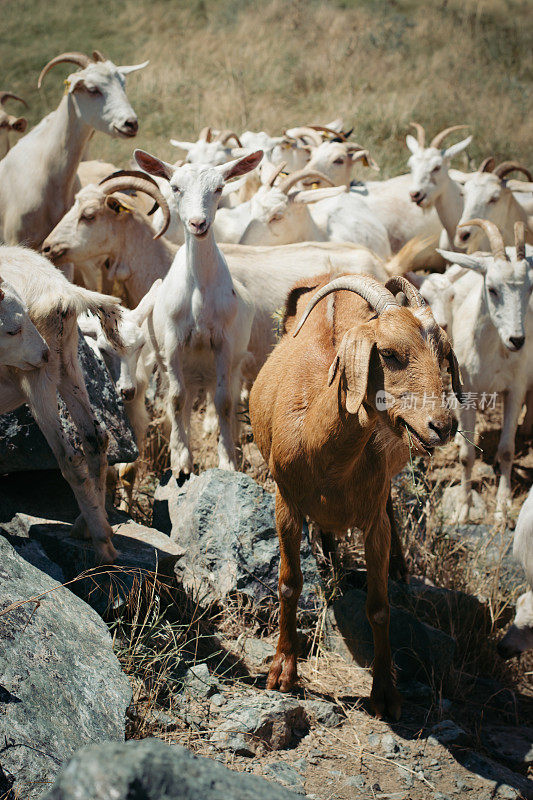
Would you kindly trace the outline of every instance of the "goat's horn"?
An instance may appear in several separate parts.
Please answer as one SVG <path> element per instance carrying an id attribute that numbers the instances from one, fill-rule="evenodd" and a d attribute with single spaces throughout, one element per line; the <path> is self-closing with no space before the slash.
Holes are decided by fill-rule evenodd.
<path id="1" fill-rule="evenodd" d="M 387 280 L 385 286 L 393 295 L 397 295 L 399 292 L 403 292 L 407 299 L 410 306 L 421 308 L 427 305 L 423 297 L 413 284 L 403 276 L 394 276 Z"/>
<path id="2" fill-rule="evenodd" d="M 200 131 L 199 140 L 203 140 L 207 142 L 211 142 L 212 140 L 212 131 L 211 127 L 207 126 L 208 127 L 205 127 Z"/>
<path id="3" fill-rule="evenodd" d="M 470 126 L 462 124 L 464 125 L 455 125 L 447 128 L 443 130 L 434 137 L 430 143 L 430 147 L 436 148 L 440 148 L 445 138 L 450 134 L 455 131 L 467 128 Z"/>
<path id="4" fill-rule="evenodd" d="M 274 183 L 277 178 L 285 169 L 287 165 L 286 161 L 284 161 L 275 169 L 267 182 L 267 186 L 273 187 Z"/>
<path id="5" fill-rule="evenodd" d="M 506 161 L 501 163 L 493 169 L 493 173 L 497 175 L 501 180 L 508 174 L 515 171 L 520 172 L 526 176 L 529 182 L 533 181 L 532 173 L 524 166 L 516 162 L 510 161 Z"/>
<path id="6" fill-rule="evenodd" d="M 238 147 L 242 147 L 241 142 L 237 134 L 229 129 L 227 129 L 219 132 L 216 138 L 222 145 L 226 145 L 230 139 L 234 139 Z"/>
<path id="7" fill-rule="evenodd" d="M 356 293 L 369 303 L 371 307 L 375 309 L 378 315 L 382 314 L 388 307 L 398 307 L 398 303 L 392 293 L 374 280 L 365 276 L 350 275 L 338 278 L 330 282 L 316 293 L 307 306 L 292 336 L 297 335 L 311 312 L 317 303 L 332 292 L 340 290 L 347 290 Z"/>
<path id="8" fill-rule="evenodd" d="M 326 175 L 316 170 L 302 169 L 292 173 L 277 185 L 279 189 L 286 194 L 288 194 L 289 190 L 297 183 L 306 178 L 315 178 L 325 183 L 329 186 L 334 186 L 333 181 Z"/>
<path id="9" fill-rule="evenodd" d="M 425 130 L 423 126 L 419 123 L 415 122 L 411 122 L 410 125 L 416 129 L 417 135 L 417 140 L 420 147 L 423 148 L 425 147 Z"/>
<path id="10" fill-rule="evenodd" d="M 326 126 L 315 124 L 307 126 L 313 130 L 330 134 L 334 137 L 343 140 L 347 140 L 347 134 L 341 131 L 340 132 Z M 352 131 L 348 132 L 351 133 Z"/>
<path id="11" fill-rule="evenodd" d="M 136 170 L 118 170 L 110 174 L 104 178 L 99 182 L 99 185 L 102 185 L 112 179 L 122 177 L 126 177 L 139 178 L 147 181 L 153 184 L 157 188 L 159 189 L 159 186 L 153 177 L 147 173 L 140 170 Z"/>
<path id="12" fill-rule="evenodd" d="M 167 230 L 171 220 L 170 211 L 167 202 L 165 198 L 157 186 L 152 183 L 142 172 L 142 177 L 138 176 L 125 175 L 106 179 L 102 189 L 106 196 L 116 192 L 127 190 L 141 191 L 150 196 L 157 202 L 161 209 L 164 219 L 161 229 L 154 235 L 154 239 L 160 238 Z"/>
<path id="13" fill-rule="evenodd" d="M 488 172 L 492 172 L 494 168 L 495 163 L 495 159 L 491 156 L 484 159 L 481 163 L 478 169 L 479 173 Z"/>
<path id="14" fill-rule="evenodd" d="M 322 136 L 314 129 L 308 126 L 304 126 L 293 128 L 284 131 L 284 135 L 292 139 L 304 138 L 306 137 L 310 139 L 315 146 L 319 146 L 323 140 Z"/>
<path id="15" fill-rule="evenodd" d="M 475 218 L 461 224 L 457 227 L 464 227 L 474 225 L 481 227 L 484 231 L 488 239 L 494 258 L 498 258 L 507 260 L 504 241 L 500 231 L 494 222 L 485 219 Z"/>
<path id="16" fill-rule="evenodd" d="M 26 101 L 19 96 L 11 92 L 7 91 L 0 91 L 0 105 L 3 106 L 6 100 L 11 99 L 16 100 L 24 104 L 25 107 L 28 107 Z"/>
<path id="17" fill-rule="evenodd" d="M 66 52 L 54 58 L 45 65 L 39 76 L 37 85 L 40 90 L 44 78 L 51 68 L 60 63 L 73 63 L 82 68 L 85 68 L 94 62 L 86 54 L 79 52 Z"/>
<path id="18" fill-rule="evenodd" d="M 98 50 L 93 50 L 92 54 L 94 62 L 103 62 L 107 60 L 103 54 Z"/>
<path id="19" fill-rule="evenodd" d="M 463 388 L 461 382 L 457 358 L 452 347 L 450 346 L 446 357 L 448 361 L 448 371 L 451 377 L 452 389 L 456 397 L 461 405 L 463 402 Z"/>
<path id="20" fill-rule="evenodd" d="M 525 225 L 523 221 L 517 221 L 514 225 L 515 246 L 516 250 L 516 259 L 521 260 L 525 259 L 526 254 L 525 245 Z"/>

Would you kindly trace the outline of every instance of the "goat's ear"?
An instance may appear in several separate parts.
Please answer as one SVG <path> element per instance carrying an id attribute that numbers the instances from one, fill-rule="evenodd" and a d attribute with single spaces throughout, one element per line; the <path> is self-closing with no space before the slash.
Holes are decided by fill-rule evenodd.
<path id="1" fill-rule="evenodd" d="M 124 213 L 129 213 L 133 210 L 133 206 L 129 206 L 129 205 L 113 195 L 110 195 L 105 198 L 105 203 L 108 208 L 116 214 Z"/>
<path id="2" fill-rule="evenodd" d="M 26 118 L 20 117 L 22 118 L 12 118 L 10 121 L 10 125 L 11 129 L 17 132 L 22 133 L 26 130 L 27 126 L 27 122 Z"/>
<path id="3" fill-rule="evenodd" d="M 263 156 L 263 150 L 258 150 L 243 157 L 219 166 L 217 168 L 226 181 L 232 178 L 248 173 L 257 167 Z"/>
<path id="4" fill-rule="evenodd" d="M 193 148 L 195 143 L 185 141 L 181 141 L 174 139 L 170 139 L 170 144 L 175 147 L 183 150 L 187 151 Z"/>
<path id="5" fill-rule="evenodd" d="M 341 186 L 327 187 L 315 189 L 301 190 L 291 194 L 289 197 L 292 202 L 308 204 L 340 195 L 347 192 L 347 187 L 344 185 Z"/>
<path id="6" fill-rule="evenodd" d="M 463 253 L 448 251 L 436 248 L 436 251 L 452 264 L 456 264 L 467 269 L 475 271 L 484 274 L 486 271 L 486 266 L 483 257 L 477 257 Z"/>
<path id="7" fill-rule="evenodd" d="M 301 298 L 306 296 L 310 292 L 316 290 L 318 286 L 328 277 L 324 275 L 319 275 L 301 281 L 292 288 L 288 294 L 285 306 L 282 323 L 283 333 L 288 333 L 294 326 L 301 313 L 303 313 L 303 307 L 299 302 Z"/>
<path id="8" fill-rule="evenodd" d="M 421 148 L 420 147 L 416 139 L 411 135 L 409 133 L 406 137 L 406 143 L 408 148 L 413 155 L 418 153 Z"/>
<path id="9" fill-rule="evenodd" d="M 445 159 L 450 159 L 456 155 L 464 150 L 471 142 L 473 137 L 471 135 L 465 139 L 451 146 L 444 150 L 443 155 Z"/>
<path id="10" fill-rule="evenodd" d="M 328 380 L 328 384 L 331 384 L 338 370 L 341 375 L 341 381 L 343 373 L 346 386 L 346 411 L 350 414 L 357 414 L 365 397 L 367 389 L 370 358 L 374 341 L 371 335 L 367 333 L 362 335 L 360 330 L 351 329 L 344 335 L 337 355 L 330 369 Z"/>
<path id="11" fill-rule="evenodd" d="M 138 165 L 146 172 L 154 176 L 170 180 L 175 170 L 172 165 L 159 159 L 143 150 L 136 149 L 133 155 Z"/>

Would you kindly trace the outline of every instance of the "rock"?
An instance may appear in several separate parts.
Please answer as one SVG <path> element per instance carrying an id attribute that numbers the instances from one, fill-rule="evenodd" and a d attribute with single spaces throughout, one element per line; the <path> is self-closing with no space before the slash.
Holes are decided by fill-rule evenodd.
<path id="1" fill-rule="evenodd" d="M 464 730 L 451 720 L 444 720 L 430 728 L 429 742 L 433 744 L 440 744 L 446 746 L 454 745 L 459 746 L 464 746 L 470 744 L 471 738 Z"/>
<path id="2" fill-rule="evenodd" d="M 521 798 L 525 800 L 533 800 L 533 782 L 522 776 L 478 753 L 468 750 L 463 753 L 459 750 L 454 753 L 455 758 L 467 769 L 482 779 L 487 792 L 485 796 L 506 797 L 510 800 L 514 797 Z M 498 792 L 505 786 L 503 795 Z M 510 794 L 513 791 L 517 792 L 514 796 Z"/>
<path id="3" fill-rule="evenodd" d="M 309 717 L 315 720 L 325 727 L 336 727 L 343 722 L 344 716 L 338 707 L 334 704 L 326 701 L 312 700 L 306 700 L 301 702 Z"/>
<path id="4" fill-rule="evenodd" d="M 396 757 L 404 752 L 404 749 L 397 739 L 391 734 L 386 734 L 382 736 L 380 742 L 382 751 L 386 757 Z"/>
<path id="5" fill-rule="evenodd" d="M 403 680 L 421 679 L 431 683 L 435 678 L 439 679 L 447 675 L 452 665 L 456 642 L 448 635 L 420 621 L 412 614 L 402 609 L 391 606 L 390 623 L 390 638 L 394 661 L 398 672 L 398 677 Z M 337 598 L 327 612 L 325 628 L 325 645 L 349 662 L 353 661 L 362 666 L 370 666 L 374 656 L 372 631 L 367 619 L 365 607 L 366 593 L 358 589 L 351 589 L 343 595 Z"/>
<path id="6" fill-rule="evenodd" d="M 533 763 L 533 728 L 524 726 L 516 727 L 501 725 L 484 725 L 481 732 L 481 738 L 484 746 L 499 760 L 503 760 L 516 767 L 527 767 Z"/>
<path id="7" fill-rule="evenodd" d="M 220 688 L 219 683 L 215 677 L 210 674 L 207 664 L 204 663 L 200 664 L 196 664 L 187 670 L 183 680 L 183 684 L 184 692 L 195 699 L 209 698 L 218 693 Z"/>
<path id="8" fill-rule="evenodd" d="M 0 695 L 0 761 L 5 781 L 11 784 L 12 796 L 32 800 L 39 797 L 61 767 L 81 745 L 107 740 L 124 740 L 125 712 L 131 700 L 131 687 L 113 651 L 108 629 L 95 612 L 66 588 L 27 562 L 0 535 L 0 582 L 2 586 L 0 626 L 0 672 L 2 683 Z M 38 597 L 38 602 L 26 601 Z"/>
<path id="9" fill-rule="evenodd" d="M 450 523 L 457 511 L 461 489 L 460 485 L 450 486 L 443 492 L 440 509 L 443 522 Z M 487 518 L 487 510 L 485 502 L 482 496 L 476 491 L 472 489 L 472 504 L 469 518 L 471 523 L 484 523 Z"/>
<path id="10" fill-rule="evenodd" d="M 513 558 L 512 551 L 513 536 L 507 529 L 497 534 L 491 526 L 484 524 L 447 525 L 443 525 L 443 532 L 453 540 L 468 548 L 470 555 L 468 556 L 475 565 L 476 570 L 479 575 L 492 575 L 495 569 L 498 569 L 499 586 L 503 593 L 509 593 L 519 586 L 523 585 L 524 578 L 521 568 Z M 480 598 L 484 603 L 487 599 L 481 593 Z"/>
<path id="11" fill-rule="evenodd" d="M 400 682 L 398 688 L 401 693 L 404 700 L 408 700 L 414 703 L 426 706 L 431 706 L 435 700 L 433 690 L 427 685 L 415 680 Z"/>
<path id="12" fill-rule="evenodd" d="M 92 407 L 98 419 L 110 436 L 108 458 L 110 464 L 133 461 L 139 456 L 131 427 L 122 403 L 102 359 L 89 340 L 80 335 L 78 353 Z M 14 411 L 0 416 L 0 474 L 32 470 L 44 470 L 57 469 L 57 462 L 43 435 L 33 419 L 26 405 Z M 77 441 L 76 429 L 69 416 L 61 398 L 59 402 L 60 415 L 70 438 Z"/>
<path id="13" fill-rule="evenodd" d="M 171 523 L 171 539 L 179 543 L 184 553 L 176 565 L 176 575 L 186 589 L 201 606 L 219 602 L 238 591 L 259 603 L 266 599 L 277 603 L 277 590 L 279 559 L 279 548 L 274 519 L 274 497 L 243 473 L 211 469 L 192 477 L 180 488 L 174 478 L 157 488 L 155 497 L 158 502 L 166 502 Z M 312 612 L 318 605 L 316 587 L 320 585 L 320 578 L 306 528 L 302 541 L 301 556 L 304 586 L 299 606 Z M 155 519 L 161 519 L 162 513 L 160 505 Z"/>
<path id="14" fill-rule="evenodd" d="M 360 774 L 355 776 L 350 776 L 345 779 L 345 783 L 350 787 L 360 789 L 364 789 L 366 785 L 364 778 Z"/>
<path id="15" fill-rule="evenodd" d="M 270 778 L 283 785 L 288 787 L 301 794 L 305 794 L 304 787 L 304 779 L 294 767 L 284 762 L 272 762 L 264 768 L 265 777 Z"/>
<path id="16" fill-rule="evenodd" d="M 291 791 L 254 775 L 234 772 L 213 760 L 196 756 L 184 748 L 176 745 L 170 746 L 157 739 L 146 739 L 118 744 L 113 742 L 82 748 L 58 777 L 54 785 L 42 800 L 119 800 L 199 800 L 284 800 L 300 797 Z"/>
<path id="17" fill-rule="evenodd" d="M 258 667 L 267 667 L 272 660 L 275 654 L 275 647 L 269 642 L 262 639 L 250 638 L 246 638 L 243 642 L 243 655 L 248 662 Z"/>
<path id="18" fill-rule="evenodd" d="M 30 557 L 29 543 L 37 542 L 48 558 L 59 565 L 64 581 L 70 581 L 69 588 L 104 616 L 112 609 L 117 610 L 126 602 L 134 585 L 138 585 L 146 580 L 147 575 L 170 576 L 181 549 L 166 536 L 158 531 L 138 524 L 130 520 L 113 525 L 114 535 L 113 542 L 118 554 L 115 564 L 109 567 L 100 567 L 91 543 L 75 539 L 70 536 L 71 525 L 58 521 L 52 521 L 18 512 L 10 521 L 0 525 L 0 531 L 22 555 Z M 77 578 L 83 573 L 97 567 L 96 571 L 85 577 Z"/>
<path id="19" fill-rule="evenodd" d="M 303 704 L 295 698 L 283 696 L 276 692 L 266 692 L 242 695 L 237 700 L 229 701 L 223 708 L 224 719 L 210 737 L 212 743 L 219 749 L 232 751 L 240 755 L 253 755 L 287 748 L 308 732 L 309 724 Z"/>

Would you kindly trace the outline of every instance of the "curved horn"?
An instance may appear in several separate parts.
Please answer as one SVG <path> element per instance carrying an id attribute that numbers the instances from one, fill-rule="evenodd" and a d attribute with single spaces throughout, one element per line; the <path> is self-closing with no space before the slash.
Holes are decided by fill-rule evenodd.
<path id="1" fill-rule="evenodd" d="M 494 157 L 486 157 L 481 163 L 478 169 L 478 172 L 492 172 L 494 168 L 495 162 Z"/>
<path id="2" fill-rule="evenodd" d="M 521 260 L 525 259 L 526 255 L 525 244 L 525 225 L 523 221 L 517 221 L 514 225 L 515 246 L 516 250 L 516 259 Z"/>
<path id="3" fill-rule="evenodd" d="M 425 130 L 423 126 L 419 123 L 415 122 L 411 122 L 410 125 L 416 129 L 417 135 L 417 140 L 420 148 L 425 148 Z"/>
<path id="4" fill-rule="evenodd" d="M 284 135 L 292 139 L 304 138 L 306 137 L 310 139 L 313 145 L 318 146 L 322 143 L 323 139 L 317 131 L 308 126 L 292 128 L 284 131 Z"/>
<path id="5" fill-rule="evenodd" d="M 37 85 L 40 90 L 44 78 L 51 68 L 60 63 L 73 63 L 83 69 L 93 63 L 87 55 L 83 53 L 74 51 L 75 52 L 66 52 L 54 58 L 45 65 L 39 76 Z"/>
<path id="6" fill-rule="evenodd" d="M 140 170 L 118 170 L 103 178 L 99 183 L 100 186 L 112 179 L 120 177 L 127 177 L 140 178 L 149 182 L 159 189 L 159 186 L 154 178 L 150 175 Z"/>
<path id="7" fill-rule="evenodd" d="M 463 223 L 456 227 L 464 227 L 474 225 L 481 227 L 484 231 L 488 239 L 494 258 L 498 258 L 508 260 L 505 249 L 504 241 L 500 231 L 494 222 L 485 219 L 475 218 Z"/>
<path id="8" fill-rule="evenodd" d="M 0 105 L 3 106 L 6 100 L 11 99 L 16 100 L 22 103 L 27 108 L 27 104 L 25 100 L 19 96 L 11 92 L 7 91 L 0 91 Z"/>
<path id="9" fill-rule="evenodd" d="M 230 139 L 234 139 L 238 147 L 242 147 L 241 142 L 237 134 L 229 129 L 221 130 L 215 139 L 225 146 Z"/>
<path id="10" fill-rule="evenodd" d="M 203 140 L 207 142 L 211 142 L 213 138 L 212 135 L 212 131 L 211 127 L 207 126 L 202 129 L 199 136 L 199 140 Z"/>
<path id="11" fill-rule="evenodd" d="M 313 124 L 308 126 L 310 129 L 329 134 L 333 137 L 346 142 L 347 137 L 352 133 L 353 129 L 347 133 L 340 131 L 336 131 L 336 130 L 326 126 L 315 124 Z"/>
<path id="12" fill-rule="evenodd" d="M 154 235 L 154 239 L 160 238 L 167 230 L 171 220 L 170 211 L 166 199 L 156 185 L 146 178 L 145 174 L 141 173 L 143 177 L 127 175 L 105 179 L 105 185 L 103 185 L 103 191 L 106 196 L 116 192 L 127 190 L 141 191 L 152 197 L 159 205 L 163 214 L 164 220 L 163 225 L 159 231 Z"/>
<path id="13" fill-rule="evenodd" d="M 533 179 L 531 172 L 525 167 L 517 162 L 509 161 L 504 161 L 493 169 L 493 173 L 497 175 L 501 180 L 508 174 L 515 171 L 520 172 L 526 176 L 528 181 L 532 183 Z"/>
<path id="14" fill-rule="evenodd" d="M 282 161 L 276 168 L 271 175 L 267 182 L 267 186 L 273 187 L 274 183 L 277 178 L 285 169 L 287 165 L 287 161 Z"/>
<path id="15" fill-rule="evenodd" d="M 470 127 L 467 125 L 454 125 L 443 130 L 434 137 L 430 143 L 430 147 L 439 148 L 441 147 L 442 143 L 447 136 L 453 132 L 459 130 L 464 129 Z"/>
<path id="16" fill-rule="evenodd" d="M 303 169 L 293 172 L 278 184 L 278 187 L 283 193 L 288 194 L 289 190 L 297 183 L 306 178 L 316 178 L 321 181 L 326 183 L 329 186 L 334 186 L 334 184 L 328 176 L 316 170 Z"/>
<path id="17" fill-rule="evenodd" d="M 293 336 L 297 335 L 311 312 L 317 303 L 332 292 L 340 290 L 347 290 L 356 293 L 369 303 L 371 307 L 375 309 L 378 316 L 390 307 L 398 307 L 398 303 L 390 291 L 373 279 L 363 276 L 351 275 L 334 279 L 316 293 L 307 306 L 297 326 L 293 332 Z"/>
<path id="18" fill-rule="evenodd" d="M 384 286 L 394 295 L 397 295 L 399 292 L 403 292 L 407 299 L 410 306 L 414 306 L 418 308 L 426 307 L 427 306 L 426 302 L 416 287 L 408 280 L 402 276 L 395 276 L 388 279 Z"/>
<path id="19" fill-rule="evenodd" d="M 103 62 L 107 60 L 103 54 L 99 51 L 94 49 L 92 55 L 94 62 Z"/>

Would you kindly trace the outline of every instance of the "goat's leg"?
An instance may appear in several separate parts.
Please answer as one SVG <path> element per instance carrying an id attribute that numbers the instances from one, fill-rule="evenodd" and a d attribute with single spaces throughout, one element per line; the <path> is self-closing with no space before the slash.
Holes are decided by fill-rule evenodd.
<path id="1" fill-rule="evenodd" d="M 226 341 L 215 351 L 216 387 L 214 398 L 214 402 L 219 424 L 219 437 L 218 446 L 219 468 L 229 470 L 236 470 L 236 460 L 234 438 L 234 420 L 240 373 L 240 366 L 234 362 L 231 349 Z M 239 374 L 235 378 L 235 370 Z"/>
<path id="2" fill-rule="evenodd" d="M 405 582 L 407 580 L 408 572 L 407 566 L 404 555 L 402 543 L 398 531 L 395 518 L 391 494 L 389 491 L 386 509 L 389 520 L 391 533 L 391 539 L 389 565 L 389 575 L 392 579 Z"/>
<path id="3" fill-rule="evenodd" d="M 462 432 L 459 450 L 459 456 L 462 467 L 461 480 L 461 485 L 456 512 L 454 516 L 454 522 L 463 523 L 468 522 L 472 500 L 471 477 L 473 465 L 475 460 L 475 448 L 474 444 L 476 408 L 462 408 L 460 411 L 460 428 Z"/>
<path id="4" fill-rule="evenodd" d="M 392 669 L 392 660 L 389 636 L 389 627 L 390 611 L 388 599 L 387 586 L 391 532 L 388 516 L 384 515 L 365 537 L 365 555 L 367 567 L 367 597 L 366 608 L 367 616 L 373 631 L 374 649 L 373 683 L 371 694 L 371 701 L 378 717 L 386 715 L 398 721 L 401 713 L 401 697 L 394 684 Z"/>
<path id="5" fill-rule="evenodd" d="M 174 344 L 174 349 L 165 351 L 173 353 L 167 365 L 167 371 L 169 384 L 168 389 L 168 412 L 171 423 L 170 448 L 171 454 L 171 469 L 174 476 L 177 480 L 184 475 L 188 475 L 192 472 L 193 462 L 184 412 L 186 411 L 190 401 L 188 397 L 189 393 L 185 385 L 178 346 Z"/>
<path id="6" fill-rule="evenodd" d="M 95 550 L 104 563 L 112 563 L 116 556 L 116 552 L 111 542 L 113 531 L 107 519 L 104 506 L 89 473 L 88 465 L 82 452 L 74 448 L 63 430 L 59 416 L 56 389 L 44 375 L 41 379 L 34 378 L 29 384 L 27 400 L 35 420 L 45 437 L 55 456 L 63 476 L 71 487 L 91 536 Z"/>
<path id="7" fill-rule="evenodd" d="M 495 461 L 501 472 L 497 495 L 497 503 L 495 517 L 497 521 L 505 522 L 511 502 L 511 473 L 515 450 L 515 439 L 519 416 L 523 403 L 525 391 L 521 391 L 518 386 L 504 394 L 503 424 Z"/>
<path id="8" fill-rule="evenodd" d="M 520 432 L 523 436 L 528 437 L 532 436 L 533 430 L 533 389 L 528 389 L 525 400 L 526 406 L 526 411 L 524 419 L 522 424 L 520 427 Z"/>
<path id="9" fill-rule="evenodd" d="M 303 522 L 302 516 L 285 501 L 277 488 L 275 504 L 276 525 L 280 544 L 280 565 L 278 586 L 280 603 L 280 633 L 276 653 L 269 671 L 267 682 L 267 689 L 279 688 L 282 692 L 291 691 L 297 680 L 297 637 L 296 614 L 298 601 L 302 588 L 303 580 L 300 564 L 301 535 Z"/>
<path id="10" fill-rule="evenodd" d="M 203 423 L 203 430 L 205 435 L 213 434 L 218 432 L 218 420 L 214 404 L 213 395 L 211 389 L 206 390 L 205 405 L 205 411 Z"/>

